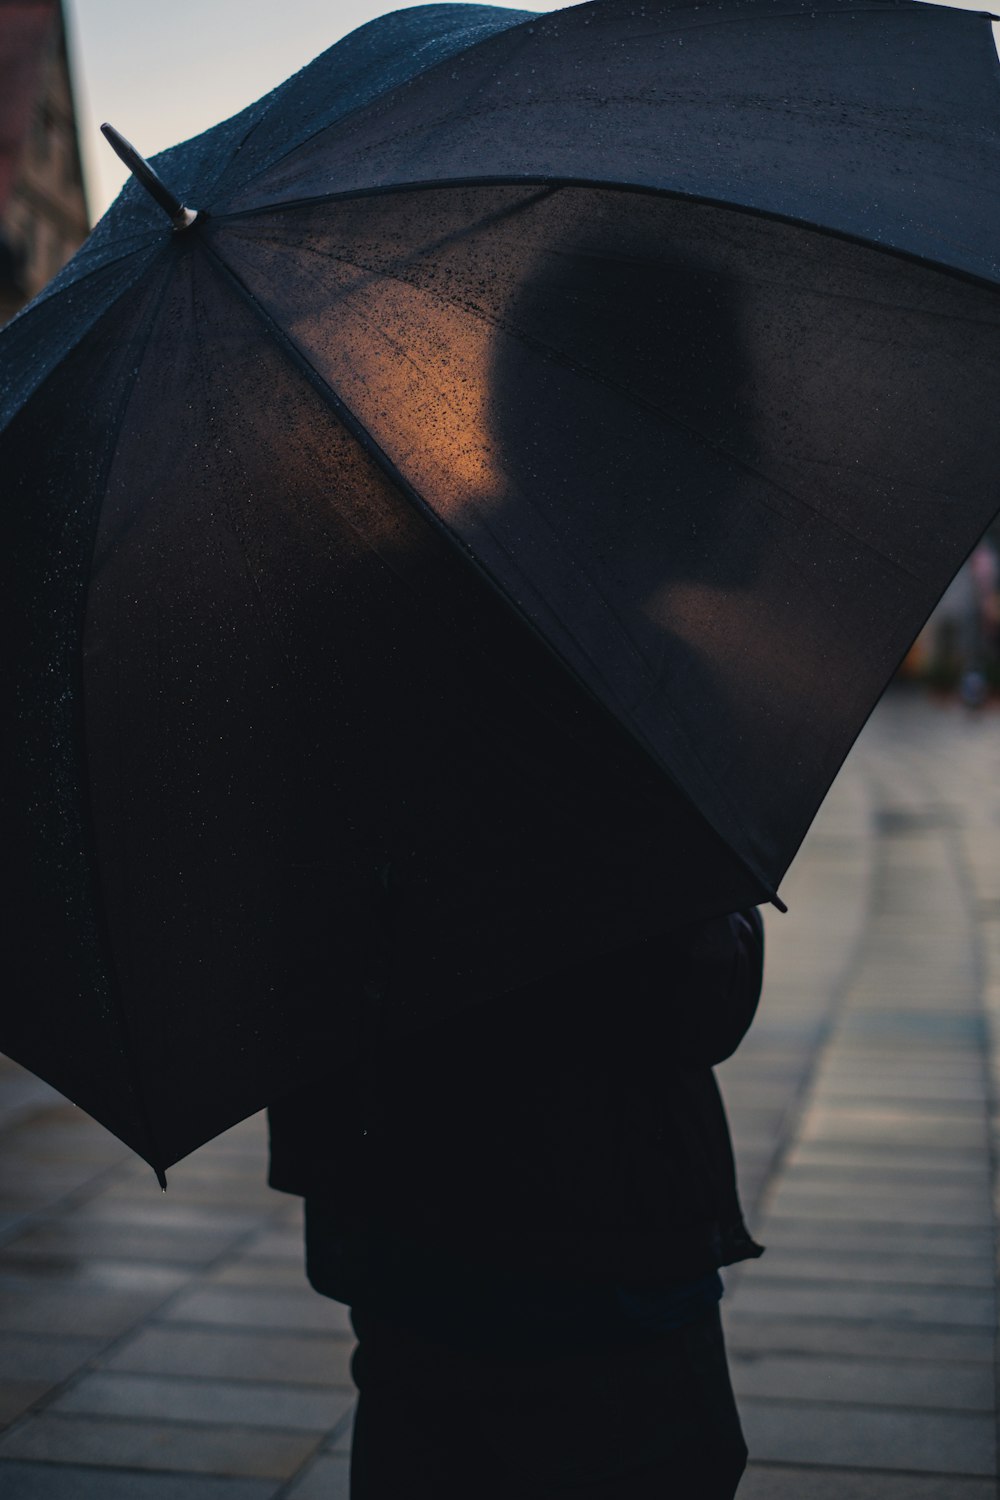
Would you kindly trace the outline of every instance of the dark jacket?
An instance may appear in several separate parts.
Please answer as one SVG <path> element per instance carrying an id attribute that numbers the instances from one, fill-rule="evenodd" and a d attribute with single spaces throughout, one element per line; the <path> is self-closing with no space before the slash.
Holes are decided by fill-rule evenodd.
<path id="1" fill-rule="evenodd" d="M 435 1282 L 451 1288 L 464 1276 L 473 1284 L 510 1276 L 589 1284 L 668 1285 L 760 1253 L 742 1222 L 726 1117 L 711 1068 L 734 1051 L 754 1016 L 761 985 L 764 939 L 760 917 L 753 912 L 724 918 L 573 967 L 559 976 L 378 1048 L 365 1067 L 282 1101 L 271 1109 L 271 1185 L 307 1197 L 310 1278 L 317 1289 L 347 1302 L 401 1299 Z"/>

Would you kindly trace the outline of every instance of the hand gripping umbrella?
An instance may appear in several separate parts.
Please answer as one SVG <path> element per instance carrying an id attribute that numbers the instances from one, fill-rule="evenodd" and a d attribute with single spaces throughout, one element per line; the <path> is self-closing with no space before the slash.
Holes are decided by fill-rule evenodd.
<path id="1" fill-rule="evenodd" d="M 790 0 L 602 0 L 546 16 L 458 4 L 409 9 L 359 30 L 243 115 L 156 159 L 160 182 L 132 182 L 66 271 L 0 337 L 6 700 L 4 1049 L 86 1107 L 159 1169 L 293 1085 L 350 1058 L 375 1024 L 396 1033 L 595 953 L 707 914 L 771 898 L 849 746 L 919 626 L 1000 503 L 1000 92 L 988 19 L 920 4 Z"/>

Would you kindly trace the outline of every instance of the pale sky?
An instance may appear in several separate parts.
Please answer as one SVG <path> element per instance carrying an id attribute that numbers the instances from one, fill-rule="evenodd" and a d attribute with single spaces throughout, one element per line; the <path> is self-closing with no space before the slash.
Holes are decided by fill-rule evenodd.
<path id="1" fill-rule="evenodd" d="M 350 31 L 379 15 L 407 7 L 401 0 L 262 0 L 65 0 L 74 58 L 77 99 L 92 216 L 97 219 L 120 189 L 127 172 L 99 134 L 99 123 L 107 119 L 147 157 L 230 116 L 271 89 Z M 567 0 L 490 0 L 507 8 L 549 11 L 563 8 Z"/>
<path id="2" fill-rule="evenodd" d="M 252 102 L 357 26 L 382 14 L 405 6 L 385 0 L 201 0 L 65 0 L 74 56 L 77 103 L 93 218 L 99 217 L 124 182 L 126 171 L 99 134 L 100 121 L 109 120 L 147 156 L 198 133 Z M 521 0 L 511 7 L 547 11 L 563 8 L 566 0 Z M 956 0 L 970 10 L 985 10 L 985 0 Z"/>

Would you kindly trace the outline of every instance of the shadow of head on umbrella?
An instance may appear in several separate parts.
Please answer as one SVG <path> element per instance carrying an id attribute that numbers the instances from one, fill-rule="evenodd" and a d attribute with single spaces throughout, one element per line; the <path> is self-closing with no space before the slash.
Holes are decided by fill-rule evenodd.
<path id="1" fill-rule="evenodd" d="M 567 609 L 574 638 L 586 640 L 589 658 L 617 698 L 642 699 L 663 674 L 691 673 L 699 650 L 699 618 L 750 586 L 758 571 L 765 538 L 739 519 L 747 504 L 744 471 L 754 463 L 753 370 L 742 326 L 741 288 L 705 237 L 678 232 L 677 205 L 633 198 L 628 204 L 582 190 L 548 197 L 534 211 L 544 224 L 529 270 L 504 318 L 491 371 L 495 441 L 506 462 L 504 503 L 490 510 L 486 525 L 509 536 L 525 568 L 544 577 L 546 604 Z M 520 540 L 530 530 L 534 544 L 526 550 Z M 647 220 L 666 219 L 658 232 Z"/>

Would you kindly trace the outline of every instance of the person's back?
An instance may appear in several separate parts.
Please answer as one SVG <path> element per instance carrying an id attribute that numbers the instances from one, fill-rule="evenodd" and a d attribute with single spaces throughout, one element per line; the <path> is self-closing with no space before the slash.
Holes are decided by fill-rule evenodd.
<path id="1" fill-rule="evenodd" d="M 361 1392 L 351 1491 L 357 1497 L 567 1495 L 637 1495 L 719 1497 L 732 1495 L 745 1459 L 718 1326 L 719 1267 L 761 1253 L 742 1224 L 725 1116 L 710 1067 L 734 1050 L 753 1017 L 762 978 L 762 928 L 754 913 L 711 923 L 570 968 L 560 975 L 379 1048 L 352 1077 L 282 1102 L 272 1109 L 272 1185 L 306 1197 L 308 1273 L 317 1290 L 349 1303 L 361 1341 L 354 1368 Z M 495 1418 L 506 1402 L 518 1433 L 498 1440 Z"/>

